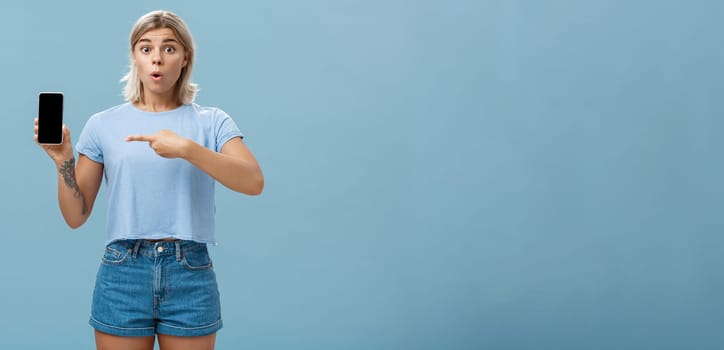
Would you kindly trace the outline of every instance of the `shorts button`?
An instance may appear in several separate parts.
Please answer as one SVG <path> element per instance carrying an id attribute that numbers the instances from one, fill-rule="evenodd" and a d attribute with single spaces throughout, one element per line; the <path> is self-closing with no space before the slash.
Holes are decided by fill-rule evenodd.
<path id="1" fill-rule="evenodd" d="M 165 250 L 164 249 L 162 246 L 158 246 L 157 248 L 157 252 L 160 253 L 161 253 Z"/>

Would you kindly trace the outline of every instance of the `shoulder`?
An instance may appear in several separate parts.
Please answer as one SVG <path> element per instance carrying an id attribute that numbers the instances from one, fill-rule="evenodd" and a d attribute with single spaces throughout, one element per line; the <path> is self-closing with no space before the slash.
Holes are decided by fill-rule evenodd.
<path id="1" fill-rule="evenodd" d="M 235 124 L 233 120 L 226 112 L 221 109 L 217 107 L 203 106 L 193 103 L 189 105 L 193 112 L 197 117 L 200 122 L 205 125 L 213 126 L 214 128 L 218 128 L 223 127 L 230 124 Z"/>
<path id="2" fill-rule="evenodd" d="M 130 103 L 125 103 L 111 107 L 91 115 L 88 120 L 87 120 L 83 129 L 83 133 L 95 134 L 105 129 L 110 125 L 116 125 L 121 118 L 118 118 L 119 115 L 128 114 Z"/>
<path id="3" fill-rule="evenodd" d="M 229 115 L 218 107 L 208 106 L 204 106 L 194 103 L 188 105 L 193 109 L 194 113 L 201 117 L 211 118 L 213 119 L 220 118 L 229 118 Z"/>
<path id="4" fill-rule="evenodd" d="M 223 144 L 224 140 L 234 136 L 238 136 L 243 137 L 243 135 L 234 121 L 225 111 L 217 107 L 212 107 L 202 106 L 194 103 L 189 105 L 194 109 L 200 123 L 206 127 L 212 128 L 214 133 L 223 141 L 219 143 Z"/>
<path id="5" fill-rule="evenodd" d="M 117 105 L 101 111 L 94 114 L 89 118 L 88 122 L 95 122 L 122 114 L 128 113 L 132 109 L 130 103 L 122 103 L 124 104 Z"/>

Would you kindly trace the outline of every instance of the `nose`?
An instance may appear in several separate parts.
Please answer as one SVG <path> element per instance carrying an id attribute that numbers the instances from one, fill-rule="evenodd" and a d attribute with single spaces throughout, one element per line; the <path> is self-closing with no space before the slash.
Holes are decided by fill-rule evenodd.
<path id="1" fill-rule="evenodd" d="M 162 64 L 162 60 L 160 55 L 159 54 L 155 54 L 152 58 L 152 64 L 155 65 L 160 65 Z"/>

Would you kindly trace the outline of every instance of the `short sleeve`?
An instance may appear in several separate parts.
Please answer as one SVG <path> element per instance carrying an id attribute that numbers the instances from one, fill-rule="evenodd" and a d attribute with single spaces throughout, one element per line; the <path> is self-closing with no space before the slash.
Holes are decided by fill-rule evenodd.
<path id="1" fill-rule="evenodd" d="M 76 150 L 77 152 L 86 156 L 92 160 L 99 163 L 104 163 L 103 153 L 101 145 L 98 141 L 99 137 L 98 136 L 99 130 L 97 126 L 98 124 L 96 118 L 91 117 L 84 127 L 76 144 Z"/>
<path id="2" fill-rule="evenodd" d="M 215 126 L 216 148 L 216 152 L 220 152 L 224 144 L 233 138 L 238 137 L 242 138 L 244 137 L 237 125 L 229 115 L 223 111 L 217 108 L 215 115 Z"/>

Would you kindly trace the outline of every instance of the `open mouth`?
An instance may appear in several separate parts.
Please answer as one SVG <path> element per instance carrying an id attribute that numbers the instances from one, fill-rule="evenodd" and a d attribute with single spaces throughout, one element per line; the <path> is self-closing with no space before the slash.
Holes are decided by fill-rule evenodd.
<path id="1" fill-rule="evenodd" d="M 151 73 L 151 78 L 154 80 L 160 80 L 162 78 L 162 74 L 158 72 L 153 72 L 155 73 Z"/>

